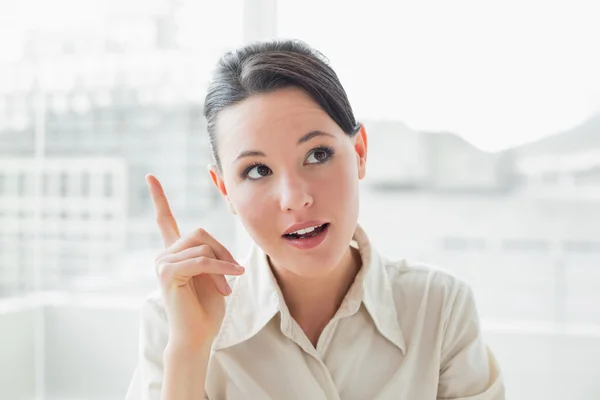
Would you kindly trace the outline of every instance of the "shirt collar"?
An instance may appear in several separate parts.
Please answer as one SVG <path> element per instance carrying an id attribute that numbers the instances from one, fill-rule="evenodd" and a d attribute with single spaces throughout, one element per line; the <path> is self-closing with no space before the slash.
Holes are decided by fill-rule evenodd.
<path id="1" fill-rule="evenodd" d="M 375 326 L 382 335 L 397 347 L 404 353 L 406 352 L 406 346 L 404 336 L 400 326 L 399 315 L 393 293 L 391 281 L 386 268 L 388 263 L 386 259 L 378 253 L 371 243 L 363 229 L 358 224 L 353 238 L 357 243 L 363 264 L 359 273 L 356 279 L 356 283 L 362 283 L 360 286 L 362 290 L 362 301 L 374 322 Z"/>
<path id="2" fill-rule="evenodd" d="M 249 256 L 242 264 L 245 268 L 245 273 L 231 282 L 232 292 L 227 300 L 226 312 L 219 332 L 213 344 L 213 349 L 218 350 L 233 346 L 249 339 L 255 335 L 279 312 L 287 311 L 283 296 L 269 265 L 266 254 L 254 243 Z M 282 318 L 282 328 L 284 328 Z"/>
<path id="3" fill-rule="evenodd" d="M 280 313 L 280 327 L 283 333 L 289 336 L 292 329 L 292 320 L 280 289 L 269 265 L 267 256 L 255 243 L 245 264 L 246 272 L 235 280 L 220 331 L 213 345 L 214 351 L 233 346 L 249 339 L 261 331 L 271 319 Z M 341 308 L 362 302 L 365 306 L 379 332 L 405 353 L 405 341 L 400 325 L 390 282 L 385 267 L 385 261 L 373 248 L 364 230 L 358 224 L 353 237 L 353 242 L 359 250 L 363 265 L 342 304 Z"/>

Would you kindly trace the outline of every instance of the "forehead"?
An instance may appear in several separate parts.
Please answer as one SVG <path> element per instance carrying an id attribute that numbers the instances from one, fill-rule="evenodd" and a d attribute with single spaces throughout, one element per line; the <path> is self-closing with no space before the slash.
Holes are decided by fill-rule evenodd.
<path id="1" fill-rule="evenodd" d="M 323 109 L 303 90 L 291 87 L 277 90 L 273 92 L 254 95 L 238 103 L 223 109 L 218 116 L 216 126 L 217 141 L 220 154 L 222 158 L 239 154 L 239 152 L 275 144 L 281 145 L 285 142 L 291 142 L 295 144 L 298 138 L 313 130 L 323 130 L 329 133 L 334 134 L 342 131 Z"/>

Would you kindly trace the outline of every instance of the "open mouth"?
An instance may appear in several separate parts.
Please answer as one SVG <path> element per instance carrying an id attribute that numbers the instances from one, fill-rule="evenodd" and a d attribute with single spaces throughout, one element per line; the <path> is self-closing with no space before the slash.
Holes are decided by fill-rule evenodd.
<path id="1" fill-rule="evenodd" d="M 283 235 L 284 238 L 293 239 L 305 239 L 314 237 L 318 235 L 324 231 L 330 223 L 326 223 L 321 225 L 304 229 L 302 229 L 292 233 Z"/>

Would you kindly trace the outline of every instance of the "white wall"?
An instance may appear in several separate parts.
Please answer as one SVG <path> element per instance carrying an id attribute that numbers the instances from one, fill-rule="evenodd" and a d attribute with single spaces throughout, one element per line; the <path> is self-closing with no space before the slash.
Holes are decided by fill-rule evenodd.
<path id="1" fill-rule="evenodd" d="M 34 385 L 34 310 L 30 309 L 9 311 L 0 311 L 0 399 L 31 399 L 35 396 Z"/>
<path id="2" fill-rule="evenodd" d="M 19 308 L 13 299 L 10 309 L 2 305 L 6 300 L 0 302 L 0 400 L 30 400 L 35 398 L 35 355 L 34 340 L 36 311 L 42 311 L 44 323 L 44 376 L 46 400 L 106 400 L 123 398 L 128 386 L 132 371 L 137 361 L 138 310 L 142 299 L 120 299 L 114 296 L 99 298 L 72 297 L 44 300 L 52 305 L 41 308 L 27 304 Z"/>
<path id="3" fill-rule="evenodd" d="M 46 314 L 46 383 L 47 393 L 58 399 L 121 399 L 125 394 L 137 355 L 137 336 L 138 320 L 136 311 L 129 309 L 86 307 L 74 306 L 47 307 Z"/>
<path id="4" fill-rule="evenodd" d="M 512 331 L 504 329 L 485 329 L 484 334 L 487 342 L 493 350 L 501 366 L 506 383 L 508 400 L 587 400 L 600 399 L 600 383 L 597 362 L 600 357 L 600 332 L 590 333 L 573 333 L 569 334 L 561 329 L 529 332 L 525 329 L 516 329 Z"/>

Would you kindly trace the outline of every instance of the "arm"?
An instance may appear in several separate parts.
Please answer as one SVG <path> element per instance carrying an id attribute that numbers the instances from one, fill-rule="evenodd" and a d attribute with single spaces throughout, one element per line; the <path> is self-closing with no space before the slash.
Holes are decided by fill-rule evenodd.
<path id="1" fill-rule="evenodd" d="M 142 319 L 140 335 L 140 360 L 127 396 L 128 400 L 138 399 L 140 394 L 143 400 L 191 400 L 205 397 L 205 379 L 212 342 L 218 331 L 225 314 L 225 297 L 231 293 L 231 289 L 224 275 L 240 275 L 245 272 L 227 249 L 203 229 L 197 229 L 190 234 L 182 237 L 160 182 L 153 175 L 147 175 L 146 179 L 155 208 L 156 219 L 166 248 L 155 259 L 155 269 L 160 285 L 160 295 L 146 302 L 142 310 Z"/>
<path id="2" fill-rule="evenodd" d="M 186 346 L 180 346 L 176 344 L 169 344 L 163 354 L 164 366 L 164 378 L 162 394 L 162 400 L 196 400 L 205 398 L 204 393 L 207 367 L 210 354 L 210 343 L 197 349 Z"/>
<path id="3" fill-rule="evenodd" d="M 194 394 L 196 399 L 207 399 L 204 389 L 207 361 L 208 363 L 208 351 L 198 352 L 187 351 L 185 347 L 169 344 L 169 339 L 167 319 L 159 294 L 155 294 L 144 303 L 141 310 L 141 319 L 139 335 L 139 353 L 137 367 L 125 398 L 127 400 L 187 399 L 191 397 L 187 394 Z M 174 393 L 177 387 L 184 388 L 184 384 L 188 385 L 187 392 Z"/>
<path id="4" fill-rule="evenodd" d="M 438 389 L 438 400 L 446 399 L 465 400 L 505 400 L 504 387 L 497 362 L 491 352 L 484 343 L 481 334 L 479 318 L 472 290 L 467 284 L 458 281 L 453 298 L 447 312 L 441 358 L 441 365 Z"/>

